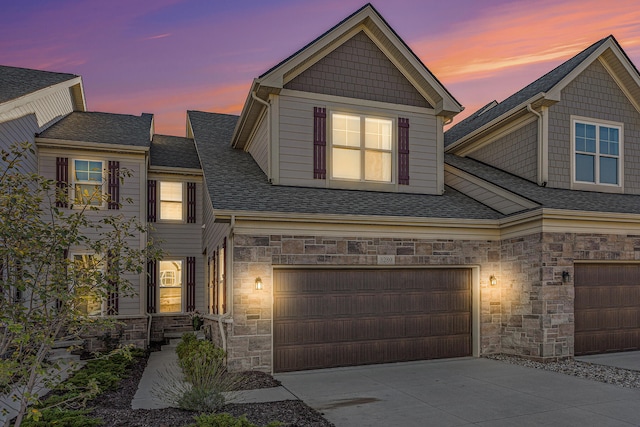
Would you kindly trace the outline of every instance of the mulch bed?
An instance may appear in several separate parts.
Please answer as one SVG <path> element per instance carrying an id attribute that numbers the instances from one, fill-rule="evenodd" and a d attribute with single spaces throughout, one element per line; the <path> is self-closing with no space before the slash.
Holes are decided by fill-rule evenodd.
<path id="1" fill-rule="evenodd" d="M 104 393 L 89 403 L 91 409 L 90 416 L 103 419 L 105 427 L 131 427 L 135 426 L 146 427 L 177 427 L 186 426 L 194 422 L 194 417 L 196 413 L 173 408 L 149 410 L 137 409 L 131 409 L 131 402 L 137 390 L 139 382 L 147 362 L 145 358 L 138 360 L 131 370 L 131 376 L 121 381 L 117 390 Z M 278 420 L 285 426 L 329 427 L 334 425 L 324 419 L 319 413 L 298 400 L 289 400 L 276 402 L 249 404 L 226 404 L 222 412 L 230 413 L 235 416 L 246 415 L 249 421 L 260 426 L 265 425 L 272 421 Z M 245 379 L 243 389 L 251 389 L 273 387 L 280 386 L 279 382 L 270 375 L 255 371 L 244 372 Z"/>

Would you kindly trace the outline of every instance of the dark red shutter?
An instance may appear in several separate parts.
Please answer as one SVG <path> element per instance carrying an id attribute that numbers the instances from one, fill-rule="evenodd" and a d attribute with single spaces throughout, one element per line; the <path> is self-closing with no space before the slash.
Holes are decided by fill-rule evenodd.
<path id="1" fill-rule="evenodd" d="M 157 276 L 156 261 L 148 261 L 147 264 L 147 313 L 156 313 L 156 298 L 157 280 Z"/>
<path id="2" fill-rule="evenodd" d="M 187 223 L 196 223 L 196 182 L 187 182 Z"/>
<path id="3" fill-rule="evenodd" d="M 186 311 L 195 311 L 196 275 L 196 257 L 187 257 L 186 274 L 186 294 L 187 304 Z"/>
<path id="4" fill-rule="evenodd" d="M 221 265 L 219 265 L 222 273 L 222 314 L 227 312 L 226 308 L 227 296 L 227 268 L 226 257 L 228 256 L 227 251 L 227 241 L 226 236 L 223 241 L 223 256 L 220 261 Z"/>
<path id="5" fill-rule="evenodd" d="M 326 108 L 314 107 L 314 179 L 326 179 Z"/>
<path id="6" fill-rule="evenodd" d="M 118 210 L 120 206 L 119 199 L 119 182 L 120 184 L 119 175 L 119 161 L 108 161 L 108 193 L 109 197 L 108 204 L 108 209 L 114 210 Z"/>
<path id="7" fill-rule="evenodd" d="M 409 185 L 409 118 L 398 118 L 398 125 L 398 181 L 400 185 Z"/>
<path id="8" fill-rule="evenodd" d="M 110 251 L 107 258 L 107 272 L 108 276 L 107 279 L 109 291 L 107 301 L 107 315 L 117 315 L 119 310 L 119 305 L 118 284 L 114 277 L 117 272 L 117 260 L 114 252 Z"/>
<path id="9" fill-rule="evenodd" d="M 57 157 L 56 160 L 56 207 L 68 207 L 68 184 L 69 180 L 68 167 L 68 158 L 64 157 Z"/>
<path id="10" fill-rule="evenodd" d="M 157 201 L 156 203 L 157 197 L 157 186 L 156 180 L 148 180 L 147 197 L 148 202 L 148 206 L 147 210 L 148 215 L 147 222 L 156 222 Z"/>

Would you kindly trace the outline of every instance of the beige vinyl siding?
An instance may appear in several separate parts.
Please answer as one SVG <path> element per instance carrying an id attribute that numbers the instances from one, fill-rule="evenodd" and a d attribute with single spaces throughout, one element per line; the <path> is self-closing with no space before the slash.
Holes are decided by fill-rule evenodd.
<path id="1" fill-rule="evenodd" d="M 410 122 L 410 159 L 409 163 L 410 185 L 394 186 L 386 191 L 394 191 L 425 194 L 438 194 L 437 153 L 437 118 L 427 110 L 422 114 L 412 111 L 367 106 L 366 104 L 360 106 L 342 103 L 337 101 L 330 104 L 303 96 L 302 97 L 286 95 L 280 97 L 279 120 L 279 184 L 286 185 L 316 187 L 332 186 L 325 180 L 313 179 L 313 115 L 314 107 L 326 107 L 328 117 L 332 111 L 360 114 L 377 115 L 394 118 L 408 118 Z M 394 157 L 392 163 L 394 182 L 397 182 L 397 121 L 394 133 Z M 327 149 L 330 149 L 331 132 L 327 128 Z M 327 156 L 327 176 L 329 176 L 329 162 L 330 156 L 328 151 Z"/>
<path id="2" fill-rule="evenodd" d="M 158 243 L 165 253 L 164 259 L 182 259 L 186 270 L 186 257 L 196 257 L 196 309 L 202 311 L 206 309 L 206 303 L 202 290 L 205 284 L 205 265 L 203 265 L 202 246 L 202 226 L 203 222 L 202 195 L 203 191 L 202 178 L 198 176 L 174 175 L 161 175 L 150 172 L 149 179 L 155 179 L 158 183 L 162 181 L 181 182 L 185 183 L 183 190 L 183 204 L 184 220 L 179 222 L 163 221 L 159 219 L 152 225 L 153 229 L 149 233 L 149 237 Z M 186 223 L 186 182 L 196 182 L 196 223 Z M 183 290 L 183 310 L 185 307 L 186 291 Z M 159 213 L 160 206 L 159 197 L 157 209 Z M 183 284 L 186 290 L 186 280 Z"/>
<path id="3" fill-rule="evenodd" d="M 269 154 L 268 117 L 266 113 L 262 118 L 251 141 L 249 143 L 249 152 L 265 174 L 269 176 L 268 156 Z"/>
<path id="4" fill-rule="evenodd" d="M 475 159 L 531 181 L 537 182 L 537 159 L 538 137 L 538 122 L 534 121 L 492 142 L 469 154 L 468 157 Z"/>
<path id="5" fill-rule="evenodd" d="M 60 89 L 36 99 L 22 104 L 16 103 L 15 108 L 0 113 L 0 149 L 5 149 L 17 142 L 30 142 L 33 146 L 35 134 L 40 132 L 73 111 L 73 104 L 69 88 L 61 87 Z M 26 154 L 21 167 L 26 172 L 37 172 L 37 155 Z"/>
<path id="6" fill-rule="evenodd" d="M 121 215 L 125 218 L 137 218 L 142 224 L 146 223 L 146 219 L 141 213 L 141 203 L 146 203 L 146 193 L 142 194 L 141 189 L 141 180 L 146 180 L 146 164 L 144 155 L 126 155 L 122 153 L 115 153 L 72 150 L 53 150 L 49 148 L 40 148 L 39 153 L 39 173 L 48 178 L 55 180 L 56 176 L 56 157 L 68 157 L 70 166 L 69 171 L 69 184 L 73 182 L 72 159 L 99 160 L 104 162 L 105 176 L 108 160 L 116 160 L 120 162 L 120 168 L 129 170 L 133 176 L 126 177 L 120 185 L 120 201 L 122 205 L 119 210 L 109 210 L 105 207 L 98 210 L 90 210 L 86 212 L 87 217 L 96 220 L 109 216 Z M 144 288 L 143 275 L 128 275 L 127 279 L 131 281 L 135 295 L 126 298 L 121 297 L 119 301 L 119 315 L 134 315 L 141 314 L 141 307 L 140 298 Z M 133 248 L 142 248 L 144 237 L 138 234 L 132 238 L 128 239 L 128 245 Z M 84 233 L 90 238 L 97 238 L 98 234 L 93 230 L 88 230 Z M 80 251 L 84 248 L 71 248 L 71 252 Z M 133 203 L 126 202 L 128 198 L 132 199 Z"/>
<path id="7" fill-rule="evenodd" d="M 559 188 L 571 188 L 570 163 L 573 150 L 571 138 L 571 115 L 615 122 L 623 123 L 624 131 L 623 137 L 624 169 L 624 189 L 626 194 L 640 194 L 640 143 L 640 114 L 634 107 L 600 62 L 596 61 L 562 90 L 562 100 L 549 108 L 549 186 Z"/>

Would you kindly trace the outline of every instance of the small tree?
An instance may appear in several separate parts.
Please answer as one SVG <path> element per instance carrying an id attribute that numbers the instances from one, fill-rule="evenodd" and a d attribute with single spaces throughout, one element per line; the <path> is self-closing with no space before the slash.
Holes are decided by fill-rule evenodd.
<path id="1" fill-rule="evenodd" d="M 10 398 L 20 404 L 15 426 L 20 426 L 29 406 L 38 402 L 36 392 L 42 378 L 55 378 L 61 367 L 46 360 L 54 341 L 62 336 L 79 336 L 88 331 L 110 330 L 114 325 L 114 319 L 107 316 L 92 316 L 89 307 L 105 300 L 115 293 L 122 297 L 132 296 L 134 289 L 127 277 L 143 274 L 147 259 L 157 259 L 160 254 L 150 243 L 140 250 L 140 234 L 148 232 L 136 219 L 97 211 L 85 193 L 80 197 L 82 205 L 66 209 L 56 208 L 56 200 L 66 196 L 67 188 L 57 188 L 56 182 L 36 174 L 23 172 L 20 167 L 21 159 L 34 149 L 26 142 L 1 151 L 0 180 L 0 396 L 13 389 Z M 68 258 L 69 250 L 78 248 L 93 255 Z M 98 188 L 92 197 L 104 197 L 102 189 Z M 128 171 L 121 171 L 120 181 L 129 175 Z"/>

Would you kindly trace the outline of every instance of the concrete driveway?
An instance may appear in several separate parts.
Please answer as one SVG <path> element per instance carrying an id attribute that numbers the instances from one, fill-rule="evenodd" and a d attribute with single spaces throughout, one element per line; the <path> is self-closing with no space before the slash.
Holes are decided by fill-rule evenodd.
<path id="1" fill-rule="evenodd" d="M 326 418 L 338 427 L 357 426 L 531 426 L 549 425 L 558 426 L 640 426 L 640 389 L 629 389 L 556 373 L 517 366 L 486 359 L 462 358 L 297 372 L 274 375 L 287 389 L 310 406 L 322 412 Z"/>

